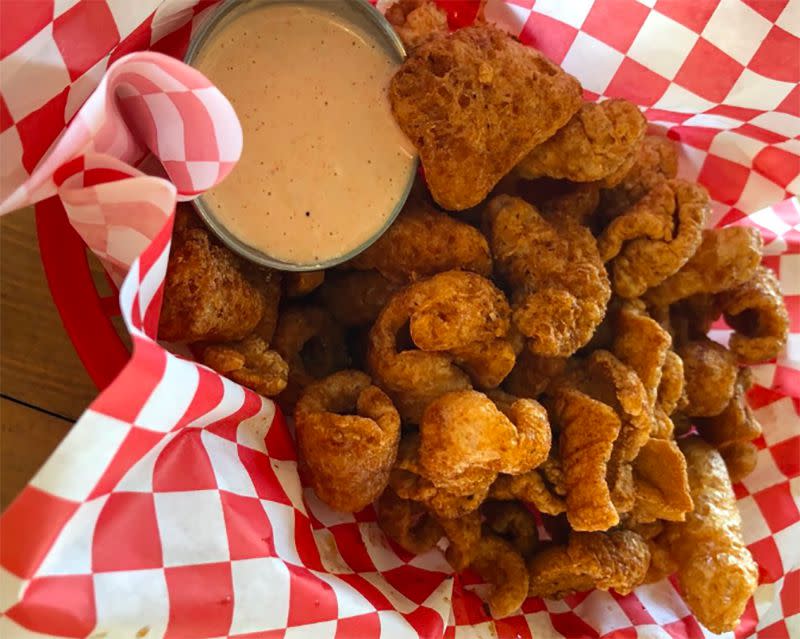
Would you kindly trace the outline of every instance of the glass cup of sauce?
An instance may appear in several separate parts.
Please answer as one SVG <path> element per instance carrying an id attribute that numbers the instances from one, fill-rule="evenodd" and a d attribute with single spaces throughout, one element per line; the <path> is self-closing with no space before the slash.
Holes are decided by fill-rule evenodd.
<path id="1" fill-rule="evenodd" d="M 193 37 L 185 61 L 205 74 L 231 102 L 242 125 L 244 145 L 240 162 L 222 183 L 194 200 L 197 211 L 212 231 L 233 251 L 258 264 L 288 271 L 319 270 L 346 261 L 366 248 L 388 228 L 404 204 L 416 176 L 417 160 L 415 149 L 394 121 L 388 97 L 389 81 L 406 54 L 401 42 L 384 17 L 365 0 L 224 0 Z"/>

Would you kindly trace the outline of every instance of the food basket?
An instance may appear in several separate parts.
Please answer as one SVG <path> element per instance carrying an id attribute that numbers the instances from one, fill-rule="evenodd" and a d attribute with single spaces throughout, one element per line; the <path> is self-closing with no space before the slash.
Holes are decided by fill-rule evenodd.
<path id="1" fill-rule="evenodd" d="M 169 183 L 133 168 L 147 148 L 158 155 L 158 136 L 133 125 L 135 135 L 122 125 L 117 98 L 145 103 L 190 92 L 212 116 L 237 128 L 230 106 L 204 79 L 173 59 L 135 52 L 150 50 L 181 59 L 192 32 L 216 2 L 201 0 L 8 1 L 0 5 L 2 85 L 0 110 L 3 186 L 0 211 L 35 203 L 42 258 L 54 300 L 81 359 L 101 392 L 48 462 L 3 515 L 0 560 L 3 581 L 0 635 L 89 637 L 425 637 L 709 637 L 690 614 L 671 579 L 641 587 L 627 597 L 593 590 L 558 601 L 528 600 L 519 614 L 492 622 L 477 595 L 484 586 L 475 575 L 454 577 L 438 551 L 413 557 L 384 538 L 370 509 L 352 516 L 331 512 L 300 484 L 290 431 L 273 403 L 159 346 L 155 338 L 175 200 L 186 200 L 213 184 L 192 174 L 192 158 L 163 163 Z M 583 83 L 587 98 L 624 97 L 641 106 L 652 126 L 681 143 L 681 175 L 705 184 L 713 200 L 712 225 L 756 225 L 765 239 L 764 262 L 778 274 L 792 322 L 788 347 L 775 361 L 755 367 L 750 402 L 764 428 L 757 469 L 736 487 L 746 540 L 760 569 L 760 585 L 732 636 L 778 638 L 800 635 L 800 428 L 800 202 L 800 80 L 798 3 L 779 0 L 584 0 L 488 0 L 484 15 L 554 59 Z M 473 21 L 479 2 L 442 0 L 453 28 Z M 106 265 L 112 294 L 97 292 L 87 262 L 87 243 Z M 134 353 L 130 354 L 109 319 L 120 313 L 131 335 Z M 723 341 L 729 330 L 720 324 L 711 335 Z M 227 167 L 236 159 L 219 155 L 214 160 Z M 119 92 L 125 81 L 139 89 Z"/>

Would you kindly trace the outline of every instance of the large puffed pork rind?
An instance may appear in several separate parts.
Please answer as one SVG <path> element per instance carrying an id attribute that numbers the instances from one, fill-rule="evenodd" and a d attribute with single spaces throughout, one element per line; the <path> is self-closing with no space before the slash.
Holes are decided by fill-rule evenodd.
<path id="1" fill-rule="evenodd" d="M 655 287 L 646 292 L 645 297 L 648 303 L 660 307 L 664 307 L 678 301 L 700 293 L 718 293 L 732 288 L 748 281 L 754 276 L 761 258 L 762 239 L 759 231 L 755 228 L 738 226 L 707 230 L 703 231 L 701 243 L 692 257 L 682 268 Z"/>
<path id="2" fill-rule="evenodd" d="M 723 346 L 707 338 L 688 342 L 680 346 L 677 351 L 683 362 L 687 403 L 683 410 L 689 417 L 711 417 L 722 412 L 733 397 L 738 373 L 738 369 L 735 355 Z"/>
<path id="3" fill-rule="evenodd" d="M 659 183 L 645 196 L 606 227 L 598 239 L 598 247 L 603 260 L 610 263 L 611 282 L 615 293 L 626 298 L 636 298 L 674 274 L 687 263 L 700 245 L 704 226 L 710 209 L 708 195 L 703 187 L 681 180 L 671 180 Z"/>
<path id="4" fill-rule="evenodd" d="M 789 315 L 775 274 L 767 267 L 759 266 L 752 278 L 742 284 L 719 295 L 718 302 L 726 321 L 735 331 L 730 340 L 729 347 L 742 363 L 751 364 L 763 362 L 776 357 L 786 344 L 789 330 Z"/>
<path id="5" fill-rule="evenodd" d="M 389 95 L 394 115 L 399 125 L 419 151 L 427 182 L 434 200 L 446 209 L 462 210 L 480 203 L 497 183 L 530 151 L 561 128 L 581 105 L 581 88 L 578 82 L 536 50 L 525 46 L 494 26 L 483 23 L 430 39 L 413 49 L 391 81 Z"/>
<path id="6" fill-rule="evenodd" d="M 597 588 L 603 590 L 613 590 L 623 595 L 627 594 L 644 581 L 650 562 L 650 552 L 646 541 L 638 534 L 629 530 L 615 530 L 608 533 L 598 532 L 577 532 L 571 533 L 567 544 L 548 547 L 536 554 L 528 563 L 530 575 L 529 595 L 551 599 L 559 599 L 571 594 Z"/>
<path id="7" fill-rule="evenodd" d="M 374 244 L 348 262 L 347 266 L 360 270 L 375 269 L 392 282 L 407 283 L 445 271 L 456 269 L 472 271 L 484 276 L 490 276 L 492 269 L 492 259 L 486 238 L 475 228 L 440 211 L 420 198 L 414 198 L 408 203 L 403 211 L 389 228 Z"/>
<path id="8" fill-rule="evenodd" d="M 485 534 L 480 541 L 471 567 L 484 579 L 491 584 L 492 590 L 487 599 L 492 618 L 502 618 L 518 610 L 529 593 L 529 573 L 522 555 L 514 547 L 511 543 L 495 535 Z"/>
<path id="9" fill-rule="evenodd" d="M 267 397 L 275 397 L 287 387 L 289 373 L 289 366 L 277 352 L 269 349 L 266 342 L 256 335 L 252 335 L 241 341 L 209 345 L 203 351 L 201 357 L 202 362 L 211 368 L 234 381 Z"/>
<path id="10" fill-rule="evenodd" d="M 711 631 L 717 633 L 734 629 L 758 583 L 758 568 L 744 542 L 741 529 L 742 524 L 728 472 L 720 454 L 698 436 L 681 439 L 680 446 L 686 458 L 691 495 L 695 509 L 688 514 L 685 522 L 667 522 L 663 536 L 663 543 L 678 564 L 678 578 L 684 599 L 699 622 Z"/>
<path id="11" fill-rule="evenodd" d="M 401 498 L 388 486 L 383 492 L 376 503 L 376 511 L 378 524 L 385 534 L 399 544 L 404 549 L 417 555 L 432 549 L 442 537 L 443 531 L 436 520 L 420 502 Z"/>
<path id="12" fill-rule="evenodd" d="M 379 496 L 388 483 L 390 471 L 396 458 L 400 433 L 400 418 L 390 399 L 362 371 L 341 371 L 312 384 L 305 389 L 296 406 L 295 417 L 298 451 L 301 465 L 309 470 L 311 485 L 318 497 L 333 509 L 346 512 L 355 512 L 363 508 Z"/>
<path id="13" fill-rule="evenodd" d="M 511 405 L 507 416 L 485 395 L 476 391 L 459 391 L 445 394 L 431 403 L 426 409 L 420 424 L 420 440 L 419 457 L 423 474 L 438 487 L 456 491 L 477 472 L 482 478 L 486 471 L 520 474 L 538 466 L 550 452 L 551 434 L 546 412 L 535 400 L 518 399 Z"/>
<path id="14" fill-rule="evenodd" d="M 604 316 L 610 293 L 608 277 L 599 255 L 596 243 L 589 230 L 572 219 L 547 220 L 531 205 L 519 198 L 502 195 L 494 198 L 488 205 L 484 220 L 497 271 L 512 288 L 513 321 L 520 332 L 528 338 L 528 347 L 534 354 L 547 357 L 567 357 L 587 343 Z"/>
<path id="15" fill-rule="evenodd" d="M 432 0 L 398 0 L 387 8 L 385 16 L 407 49 L 412 49 L 435 35 L 443 35 L 448 33 L 447 14 Z"/>
<path id="16" fill-rule="evenodd" d="M 622 99 L 613 99 L 598 103 L 584 103 L 570 121 L 547 140 L 533 149 L 517 166 L 518 173 L 524 178 L 532 179 L 544 176 L 578 182 L 593 182 L 606 178 L 616 172 L 627 163 L 632 164 L 645 133 L 646 121 L 636 105 Z"/>
<path id="17" fill-rule="evenodd" d="M 561 429 L 560 440 L 560 450 L 566 490 L 566 511 L 569 522 L 573 529 L 586 531 L 605 530 L 619 523 L 619 515 L 612 501 L 607 479 L 608 469 L 615 441 L 620 434 L 621 424 L 620 419 L 612 408 L 571 387 L 558 388 L 553 405 L 554 423 Z"/>
<path id="18" fill-rule="evenodd" d="M 687 512 L 691 511 L 693 506 L 689 489 L 685 457 L 673 440 L 651 438 L 641 449 L 633 462 L 633 471 L 635 487 L 635 503 L 631 515 L 632 519 L 640 523 L 649 523 L 657 520 L 684 521 Z"/>
<path id="19" fill-rule="evenodd" d="M 265 311 L 265 300 L 261 292 L 246 279 L 242 272 L 240 260 L 226 248 L 213 241 L 206 230 L 178 218 L 170 252 L 164 288 L 164 299 L 159 322 L 159 338 L 168 341 L 236 341 L 247 337 L 259 323 Z"/>

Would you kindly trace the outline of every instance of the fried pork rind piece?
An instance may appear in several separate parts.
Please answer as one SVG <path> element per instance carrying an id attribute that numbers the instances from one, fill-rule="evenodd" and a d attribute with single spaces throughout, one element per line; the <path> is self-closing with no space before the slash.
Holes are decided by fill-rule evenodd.
<path id="1" fill-rule="evenodd" d="M 545 218 L 556 220 L 570 218 L 581 224 L 587 224 L 599 205 L 600 189 L 595 183 L 576 184 L 570 191 L 543 199 L 541 202 L 534 202 L 540 209 Z"/>
<path id="2" fill-rule="evenodd" d="M 638 151 L 634 164 L 619 184 L 612 188 L 603 190 L 600 197 L 600 211 L 604 220 L 609 221 L 629 208 L 641 199 L 659 182 L 676 177 L 678 165 L 677 150 L 674 144 L 664 136 L 646 135 Z"/>
<path id="3" fill-rule="evenodd" d="M 667 415 L 671 415 L 679 408 L 683 408 L 682 401 L 685 397 L 684 390 L 684 369 L 683 362 L 678 354 L 671 350 L 666 353 L 659 386 L 657 396 L 656 406 Z"/>
<path id="4" fill-rule="evenodd" d="M 295 411 L 296 433 L 300 463 L 309 470 L 311 485 L 318 497 L 333 509 L 345 512 L 357 512 L 376 499 L 387 486 L 390 471 L 396 458 L 400 433 L 400 418 L 390 399 L 361 371 L 348 370 L 338 372 L 308 386 L 298 401 Z"/>
<path id="5" fill-rule="evenodd" d="M 494 535 L 484 535 L 478 545 L 476 556 L 471 566 L 481 577 L 494 587 L 488 597 L 488 604 L 491 615 L 494 619 L 505 617 L 518 610 L 527 597 L 529 589 L 529 574 L 522 555 L 506 540 Z"/>
<path id="6" fill-rule="evenodd" d="M 519 475 L 500 474 L 491 486 L 489 493 L 490 498 L 498 500 L 519 500 L 530 504 L 543 513 L 551 515 L 556 515 L 566 512 L 566 505 L 563 498 L 555 492 L 553 488 L 547 484 L 541 473 L 541 469 L 535 469 Z"/>
<path id="7" fill-rule="evenodd" d="M 265 302 L 264 310 L 261 319 L 254 329 L 254 334 L 264 340 L 267 344 L 271 344 L 278 323 L 279 307 L 281 299 L 282 272 L 270 269 L 263 269 L 248 265 L 248 279 L 261 293 Z"/>
<path id="8" fill-rule="evenodd" d="M 604 262 L 610 262 L 611 282 L 615 293 L 626 298 L 636 298 L 652 287 L 657 286 L 684 266 L 701 245 L 702 233 L 710 208 L 708 195 L 703 187 L 681 180 L 672 180 L 659 183 L 646 195 L 628 210 L 612 221 L 599 237 L 597 242 L 600 254 Z"/>
<path id="9" fill-rule="evenodd" d="M 684 521 L 686 515 L 693 507 L 689 489 L 685 458 L 675 442 L 671 440 L 651 438 L 641 449 L 633 462 L 633 470 L 635 489 L 635 502 L 630 518 L 637 523 L 651 523 L 657 520 Z"/>
<path id="10" fill-rule="evenodd" d="M 743 540 L 741 529 L 741 519 L 727 469 L 721 455 L 699 437 L 688 437 L 681 440 L 680 445 L 687 462 L 689 482 L 694 509 L 687 517 L 685 522 L 671 522 L 666 525 L 664 533 L 664 544 L 678 564 L 678 577 L 684 599 L 695 616 L 706 628 L 716 633 L 733 630 L 758 583 L 758 569 Z"/>
<path id="11" fill-rule="evenodd" d="M 461 492 L 463 486 L 470 486 L 477 476 L 481 485 L 487 472 L 497 473 L 520 474 L 538 466 L 548 455 L 551 442 L 550 428 L 545 409 L 534 400 L 520 399 L 511 404 L 508 417 L 485 395 L 476 391 L 458 391 L 444 394 L 427 406 L 420 425 L 420 439 L 419 458 L 423 474 L 438 487 Z"/>
<path id="12" fill-rule="evenodd" d="M 378 524 L 385 534 L 409 552 L 417 554 L 424 553 L 434 547 L 443 535 L 443 531 L 436 520 L 423 505 L 415 501 L 401 498 L 388 486 L 375 504 Z"/>
<path id="13" fill-rule="evenodd" d="M 410 50 L 436 35 L 444 35 L 449 32 L 447 18 L 447 14 L 431 0 L 399 0 L 388 7 L 385 16 L 403 43 L 407 50 Z"/>
<path id="14" fill-rule="evenodd" d="M 567 365 L 567 358 L 561 357 L 544 357 L 536 355 L 526 349 L 520 353 L 516 360 L 514 367 L 505 380 L 504 385 L 505 389 L 514 395 L 521 397 L 535 398 L 545 392 L 552 381 L 563 373 Z"/>
<path id="15" fill-rule="evenodd" d="M 517 166 L 517 170 L 522 177 L 532 179 L 544 176 L 579 182 L 594 182 L 608 177 L 629 164 L 617 181 L 621 180 L 630 168 L 645 134 L 646 120 L 636 105 L 622 99 L 612 99 L 597 103 L 584 102 L 569 122 L 551 137 L 533 149 Z"/>
<path id="16" fill-rule="evenodd" d="M 750 474 L 755 469 L 758 459 L 758 449 L 752 442 L 746 441 L 733 441 L 721 445 L 718 450 L 724 461 L 726 466 L 732 483 L 739 482 Z"/>
<path id="17" fill-rule="evenodd" d="M 297 272 L 289 272 L 284 274 L 283 280 L 285 293 L 287 297 L 292 298 L 305 296 L 319 287 L 325 281 L 325 271 L 319 271 Z"/>
<path id="18" fill-rule="evenodd" d="M 202 362 L 211 368 L 234 381 L 253 390 L 262 395 L 273 398 L 286 388 L 288 382 L 289 366 L 277 352 L 268 349 L 267 343 L 258 336 L 252 335 L 241 341 L 210 345 L 203 350 L 201 358 Z"/>
<path id="19" fill-rule="evenodd" d="M 470 483 L 465 482 L 454 491 L 436 487 L 423 473 L 419 460 L 419 434 L 411 433 L 403 436 L 400 443 L 396 462 L 389 479 L 390 486 L 400 497 L 423 503 L 436 517 L 443 519 L 456 519 L 476 510 L 485 499 L 496 473 L 488 471 L 482 476 L 475 474 Z"/>
<path id="20" fill-rule="evenodd" d="M 377 271 L 367 271 L 337 272 L 328 274 L 325 281 L 319 288 L 319 295 L 324 306 L 342 326 L 365 326 L 375 321 L 383 307 L 400 286 L 393 284 Z"/>
<path id="21" fill-rule="evenodd" d="M 492 273 L 492 260 L 487 240 L 477 229 L 442 212 L 438 211 L 424 201 L 415 198 L 381 237 L 362 253 L 348 262 L 349 267 L 359 270 L 375 269 L 390 281 L 397 283 L 407 283 L 445 271 L 457 269 L 471 271 L 487 277 Z"/>
<path id="22" fill-rule="evenodd" d="M 755 364 L 775 358 L 786 344 L 789 330 L 789 317 L 777 278 L 771 270 L 760 265 L 751 279 L 744 283 L 719 295 L 718 302 L 726 321 L 735 331 L 730 340 L 729 347 L 742 363 Z"/>
<path id="23" fill-rule="evenodd" d="M 215 243 L 205 229 L 192 226 L 190 222 L 177 220 L 169 258 L 164 288 L 164 299 L 159 322 L 159 338 L 168 341 L 234 341 L 243 339 L 249 335 L 260 321 L 265 311 L 265 297 L 243 276 L 240 260 L 226 248 Z"/>
<path id="24" fill-rule="evenodd" d="M 699 293 L 719 293 L 744 283 L 751 279 L 755 274 L 761 258 L 762 239 L 758 230 L 748 227 L 726 227 L 703 231 L 702 242 L 690 260 L 679 270 L 656 287 L 648 290 L 645 296 L 647 302 L 652 305 L 662 307 Z"/>
<path id="25" fill-rule="evenodd" d="M 523 45 L 501 30 L 486 22 L 455 31 L 449 35 L 431 38 L 413 50 L 391 81 L 389 95 L 395 118 L 401 128 L 418 149 L 432 196 L 437 203 L 448 210 L 462 210 L 480 203 L 497 183 L 530 151 L 561 128 L 581 106 L 581 87 L 577 81 L 534 49 Z"/>
<path id="26" fill-rule="evenodd" d="M 529 595 L 558 600 L 571 594 L 592 589 L 613 590 L 623 595 L 627 594 L 644 581 L 650 561 L 650 553 L 647 542 L 637 533 L 627 530 L 616 530 L 608 533 L 598 532 L 575 532 L 570 535 L 567 545 L 550 546 L 536 554 L 528 563 L 530 578 Z"/>
<path id="27" fill-rule="evenodd" d="M 536 520 L 532 513 L 520 503 L 508 501 L 488 501 L 483 503 L 480 510 L 485 518 L 484 528 L 489 532 L 497 535 L 509 541 L 523 557 L 527 558 L 533 555 L 539 545 L 539 538 Z"/>
<path id="28" fill-rule="evenodd" d="M 404 421 L 418 424 L 426 405 L 446 392 L 471 389 L 472 381 L 483 386 L 488 381 L 499 383 L 513 367 L 514 361 L 509 355 L 513 348 L 511 342 L 503 354 L 497 340 L 505 340 L 508 332 L 510 310 L 502 293 L 488 280 L 474 273 L 459 271 L 449 271 L 415 283 L 394 295 L 384 307 L 370 332 L 367 359 L 370 370 L 380 385 L 393 398 Z M 398 343 L 401 332 L 407 324 L 412 342 L 418 349 L 402 350 Z M 506 371 L 497 371 L 498 362 L 505 362 Z"/>
<path id="29" fill-rule="evenodd" d="M 566 511 L 570 525 L 576 530 L 605 530 L 619 523 L 619 515 L 612 501 L 607 478 L 609 464 L 614 444 L 620 433 L 621 421 L 612 408 L 572 388 L 561 388 L 556 392 L 553 411 L 556 424 L 561 428 L 560 441 L 560 450 L 566 485 Z"/>
<path id="30" fill-rule="evenodd" d="M 343 330 L 327 311 L 315 306 L 288 307 L 281 312 L 271 347 L 278 352 L 289 365 L 289 384 L 281 399 L 281 406 L 291 409 L 300 393 L 309 383 L 346 367 L 348 358 Z"/>
<path id="31" fill-rule="evenodd" d="M 688 402 L 682 412 L 691 417 L 710 417 L 721 414 L 733 396 L 738 373 L 738 369 L 735 355 L 723 346 L 707 338 L 699 340 L 688 342 L 678 348 L 677 352 L 683 361 L 685 382 L 684 387 Z"/>
<path id="32" fill-rule="evenodd" d="M 534 354 L 547 357 L 567 357 L 586 344 L 603 318 L 610 295 L 609 281 L 599 256 L 596 243 L 588 229 L 569 218 L 551 222 L 542 217 L 534 207 L 519 198 L 501 195 L 494 198 L 488 205 L 485 222 L 497 270 L 513 289 L 513 321 L 520 332 L 528 338 L 528 347 Z"/>
<path id="33" fill-rule="evenodd" d="M 438 522 L 449 542 L 445 555 L 447 560 L 455 571 L 460 572 L 467 568 L 475 558 L 482 536 L 481 517 L 479 512 L 476 510 L 457 518 L 439 518 Z"/>

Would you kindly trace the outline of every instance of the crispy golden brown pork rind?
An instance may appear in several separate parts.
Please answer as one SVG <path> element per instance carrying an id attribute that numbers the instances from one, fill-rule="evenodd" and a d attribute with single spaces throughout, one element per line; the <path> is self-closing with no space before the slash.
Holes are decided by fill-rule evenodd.
<path id="1" fill-rule="evenodd" d="M 681 180 L 671 180 L 658 183 L 652 190 L 628 210 L 613 220 L 600 236 L 597 242 L 600 254 L 604 262 L 610 262 L 611 282 L 615 293 L 626 298 L 636 298 L 652 287 L 657 286 L 687 263 L 700 245 L 704 226 L 710 209 L 708 195 L 703 187 Z"/>
<path id="2" fill-rule="evenodd" d="M 513 366 L 513 343 L 505 351 L 502 358 L 497 357 L 502 347 L 496 340 L 505 340 L 509 327 L 509 308 L 502 293 L 488 280 L 476 274 L 463 271 L 449 271 L 415 283 L 395 294 L 384 307 L 370 332 L 367 356 L 368 365 L 379 384 L 395 401 L 403 420 L 418 424 L 426 405 L 446 392 L 470 389 L 472 384 L 471 373 L 476 384 L 485 385 L 487 381 L 500 383 Z M 398 341 L 407 324 L 413 347 L 404 351 Z M 504 362 L 506 371 L 497 371 L 497 365 Z M 492 342 L 484 349 L 481 344 Z"/>
<path id="3" fill-rule="evenodd" d="M 724 461 L 732 483 L 736 483 L 740 481 L 750 474 L 755 469 L 758 459 L 758 449 L 756 445 L 749 441 L 740 441 L 736 440 L 721 445 L 718 450 Z"/>
<path id="4" fill-rule="evenodd" d="M 296 434 L 300 463 L 309 470 L 311 485 L 318 497 L 333 509 L 348 512 L 360 510 L 377 498 L 387 485 L 390 471 L 396 459 L 400 432 L 400 418 L 390 399 L 361 371 L 348 370 L 338 372 L 308 386 L 300 397 L 295 410 Z"/>
<path id="5" fill-rule="evenodd" d="M 415 198 L 406 205 L 405 209 L 384 234 L 371 246 L 347 263 L 349 267 L 360 270 L 375 269 L 391 281 L 397 283 L 407 283 L 445 271 L 457 269 L 472 271 L 487 277 L 492 273 L 492 259 L 486 238 L 475 228 L 436 209 L 423 200 Z"/>
<path id="6" fill-rule="evenodd" d="M 731 398 L 722 411 L 714 416 L 693 420 L 700 434 L 705 441 L 717 447 L 727 443 L 739 440 L 744 441 L 751 441 L 761 435 L 761 426 L 747 403 L 746 394 L 752 383 L 750 368 L 740 368 L 737 375 Z"/>
<path id="7" fill-rule="evenodd" d="M 492 618 L 502 618 L 518 610 L 528 595 L 529 587 L 529 574 L 523 558 L 510 542 L 495 535 L 487 534 L 481 538 L 476 554 L 471 566 L 482 578 L 491 584 L 493 588 L 487 599 Z"/>
<path id="8" fill-rule="evenodd" d="M 539 543 L 538 531 L 535 517 L 527 508 L 518 502 L 506 501 L 486 501 L 481 506 L 480 512 L 485 518 L 484 527 L 486 531 L 499 536 L 510 542 L 523 557 L 527 558 L 533 555 L 537 548 Z"/>
<path id="9" fill-rule="evenodd" d="M 559 599 L 571 594 L 597 588 L 603 590 L 613 590 L 624 595 L 629 593 L 644 580 L 650 561 L 650 552 L 647 544 L 641 536 L 629 530 L 616 530 L 608 533 L 598 532 L 575 532 L 570 535 L 567 545 L 550 546 L 536 554 L 528 563 L 530 578 L 529 595 L 551 599 Z"/>
<path id="10" fill-rule="evenodd" d="M 523 45 L 501 30 L 486 22 L 427 40 L 413 50 L 391 81 L 389 95 L 395 118 L 402 129 L 418 149 L 432 196 L 443 207 L 450 210 L 462 210 L 480 203 L 496 184 L 533 148 L 554 134 L 581 106 L 581 89 L 579 83 L 537 51 Z"/>
<path id="11" fill-rule="evenodd" d="M 744 283 L 719 295 L 718 302 L 726 321 L 735 331 L 730 340 L 729 347 L 742 363 L 751 364 L 763 362 L 776 357 L 786 344 L 789 330 L 789 316 L 779 284 L 772 270 L 760 265 L 751 279 Z"/>
<path id="12" fill-rule="evenodd" d="M 685 382 L 684 386 L 688 404 L 681 410 L 690 417 L 711 417 L 722 412 L 733 397 L 738 371 L 735 355 L 723 346 L 707 338 L 688 342 L 680 346 L 677 352 L 683 361 Z"/>
<path id="13" fill-rule="evenodd" d="M 388 486 L 383 492 L 376 503 L 377 522 L 386 535 L 399 544 L 403 549 L 416 554 L 420 554 L 434 547 L 443 535 L 443 531 L 436 520 L 421 503 L 411 500 L 401 498 Z"/>
<path id="14" fill-rule="evenodd" d="M 398 0 L 387 8 L 385 15 L 408 51 L 434 36 L 449 33 L 447 15 L 433 0 Z"/>
<path id="15" fill-rule="evenodd" d="M 556 392 L 553 410 L 554 422 L 561 428 L 560 449 L 566 489 L 566 513 L 571 526 L 576 530 L 605 530 L 619 523 L 619 515 L 613 503 L 607 479 L 608 469 L 614 444 L 620 433 L 621 421 L 612 408 L 573 388 L 563 387 Z"/>
<path id="16" fill-rule="evenodd" d="M 542 217 L 534 207 L 519 198 L 501 195 L 494 198 L 487 207 L 485 224 L 497 270 L 513 289 L 513 321 L 520 332 L 528 338 L 528 347 L 534 354 L 549 357 L 567 357 L 587 343 L 603 317 L 610 294 L 608 278 L 599 256 L 596 243 L 588 229 L 569 218 L 551 222 Z"/>
<path id="17" fill-rule="evenodd" d="M 557 515 L 566 512 L 566 505 L 563 498 L 554 491 L 553 487 L 548 485 L 541 473 L 541 469 L 535 469 L 519 475 L 510 475 L 500 474 L 491 486 L 489 495 L 492 499 L 501 500 L 519 500 L 530 504 L 544 514 Z"/>
<path id="18" fill-rule="evenodd" d="M 604 179 L 618 171 L 628 162 L 632 163 L 645 135 L 646 121 L 636 105 L 622 99 L 613 99 L 598 103 L 584 102 L 569 122 L 548 139 L 534 148 L 517 166 L 517 170 L 522 177 L 532 179 L 544 176 L 578 182 L 593 182 Z M 627 170 L 625 170 L 617 181 L 621 180 Z"/>
<path id="19" fill-rule="evenodd" d="M 716 633 L 733 630 L 758 583 L 758 569 L 742 538 L 741 521 L 730 479 L 724 461 L 717 451 L 697 437 L 688 437 L 681 440 L 680 445 L 687 462 L 689 482 L 694 509 L 687 517 L 685 522 L 671 522 L 666 525 L 663 542 L 678 565 L 678 577 L 684 599 L 695 616 L 706 628 Z"/>
<path id="20" fill-rule="evenodd" d="M 435 486 L 463 493 L 462 485 L 470 485 L 476 475 L 482 479 L 488 470 L 495 473 L 520 474 L 538 466 L 549 454 L 551 434 L 546 412 L 537 401 L 526 399 L 516 400 L 510 407 L 508 417 L 485 395 L 476 391 L 459 391 L 445 394 L 433 401 L 426 409 L 420 424 L 420 440 L 419 457 L 424 476 L 431 480 Z"/>
<path id="21" fill-rule="evenodd" d="M 265 309 L 264 296 L 243 276 L 240 260 L 226 248 L 215 243 L 205 229 L 177 222 L 169 258 L 164 288 L 164 299 L 159 322 L 159 338 L 168 341 L 232 341 L 241 340 L 251 333 L 263 316 Z"/>
<path id="22" fill-rule="evenodd" d="M 264 310 L 261 319 L 254 329 L 254 334 L 261 338 L 269 345 L 272 341 L 277 326 L 279 314 L 279 307 L 282 295 L 282 272 L 270 269 L 263 269 L 248 265 L 245 271 L 249 281 L 260 291 L 265 302 Z"/>
<path id="23" fill-rule="evenodd" d="M 657 395 L 656 406 L 660 409 L 667 415 L 672 415 L 675 410 L 683 407 L 682 399 L 685 399 L 684 388 L 684 371 L 683 362 L 678 354 L 671 350 L 666 353 Z"/>
<path id="24" fill-rule="evenodd" d="M 334 272 L 328 274 L 325 281 L 319 288 L 319 296 L 324 306 L 342 326 L 364 326 L 372 323 L 393 294 L 399 289 L 399 285 L 393 284 L 377 271 Z"/>
<path id="25" fill-rule="evenodd" d="M 645 296 L 647 302 L 653 305 L 663 307 L 698 293 L 716 293 L 730 289 L 751 279 L 755 273 L 761 258 L 762 239 L 758 230 L 750 227 L 726 227 L 703 231 L 702 241 L 696 252 L 683 267 L 656 287 L 648 290 Z"/>
<path id="26" fill-rule="evenodd" d="M 514 367 L 505 380 L 504 385 L 506 390 L 516 396 L 523 397 L 535 398 L 545 392 L 552 381 L 563 373 L 567 365 L 567 357 L 544 357 L 535 355 L 527 349 L 521 352 L 517 358 Z"/>
<path id="27" fill-rule="evenodd" d="M 685 458 L 675 442 L 671 440 L 651 438 L 641 449 L 633 462 L 633 472 L 635 487 L 635 502 L 630 519 L 639 523 L 650 523 L 658 520 L 683 521 L 686 515 L 693 507 L 689 489 Z"/>
<path id="28" fill-rule="evenodd" d="M 601 217 L 606 223 L 629 208 L 643 197 L 659 182 L 676 177 L 678 165 L 677 158 L 677 150 L 674 144 L 665 137 L 653 135 L 646 135 L 638 152 L 634 164 L 618 185 L 602 191 L 600 197 L 600 207 Z"/>
<path id="29" fill-rule="evenodd" d="M 455 571 L 459 572 L 467 568 L 475 558 L 482 535 L 481 514 L 476 510 L 457 518 L 439 518 L 438 521 L 449 542 L 445 555 L 447 560 Z"/>
<path id="30" fill-rule="evenodd" d="M 262 395 L 269 397 L 276 396 L 287 387 L 289 372 L 289 366 L 277 352 L 269 349 L 267 343 L 258 336 L 252 335 L 241 341 L 210 345 L 203 350 L 201 359 L 204 364 L 234 381 L 253 390 Z"/>

